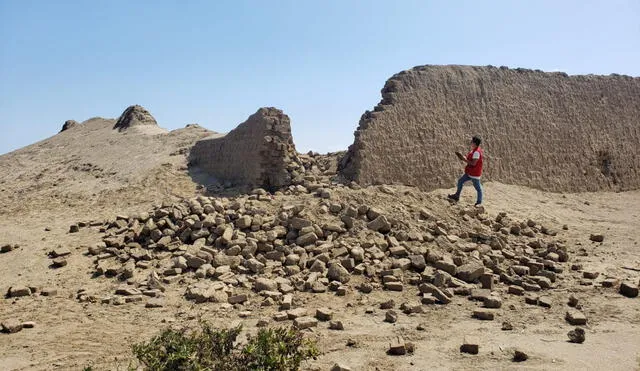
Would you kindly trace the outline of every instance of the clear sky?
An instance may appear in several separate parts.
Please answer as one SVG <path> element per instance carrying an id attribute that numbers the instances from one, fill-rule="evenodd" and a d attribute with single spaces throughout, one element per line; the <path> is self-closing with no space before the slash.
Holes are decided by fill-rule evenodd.
<path id="1" fill-rule="evenodd" d="M 640 76 L 640 0 L 581 1 L 565 0 L 446 1 L 408 0 L 264 0 L 175 0 L 81 0 L 0 0 L 0 155 L 56 134 L 68 118 L 81 122 L 94 116 L 117 118 L 128 105 L 139 104 L 147 108 L 163 128 L 176 129 L 194 122 L 217 132 L 228 132 L 262 106 L 277 106 L 290 116 L 297 150 L 325 152 L 347 149 L 362 113 L 378 104 L 383 83 L 393 74 L 420 64 L 456 64 L 489 65 L 565 71 L 570 74 L 623 74 Z"/>

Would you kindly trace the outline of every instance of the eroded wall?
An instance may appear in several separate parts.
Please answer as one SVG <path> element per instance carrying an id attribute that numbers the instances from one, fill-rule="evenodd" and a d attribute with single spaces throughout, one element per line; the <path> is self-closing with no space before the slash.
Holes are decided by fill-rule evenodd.
<path id="1" fill-rule="evenodd" d="M 548 73 L 523 69 L 464 66 L 421 66 L 395 75 L 387 81 L 382 91 L 383 98 L 373 112 L 366 112 L 362 117 L 355 135 L 355 140 L 341 164 L 341 174 L 362 184 L 399 183 L 418 186 L 425 189 L 453 186 L 463 167 L 454 155 L 455 150 L 466 151 L 472 135 L 479 134 L 484 140 L 483 146 L 486 154 L 484 179 L 528 186 L 551 191 L 583 191 L 640 189 L 640 78 L 616 75 L 604 76 L 568 76 L 563 73 Z"/>

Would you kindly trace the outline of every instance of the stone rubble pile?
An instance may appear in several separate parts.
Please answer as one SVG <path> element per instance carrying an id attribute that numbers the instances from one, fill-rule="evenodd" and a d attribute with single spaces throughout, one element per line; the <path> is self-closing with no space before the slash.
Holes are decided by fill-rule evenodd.
<path id="1" fill-rule="evenodd" d="M 523 222 L 512 220 L 505 212 L 492 219 L 480 207 L 459 208 L 459 216 L 448 220 L 436 218 L 428 209 L 418 209 L 403 220 L 388 215 L 381 209 L 332 198 L 332 188 L 326 184 L 313 187 L 309 178 L 306 185 L 292 186 L 284 192 L 311 192 L 317 197 L 304 199 L 290 197 L 281 192 L 271 195 L 261 189 L 233 198 L 198 197 L 173 204 L 159 205 L 149 212 L 119 217 L 102 225 L 103 243 L 89 248 L 89 254 L 95 258 L 95 274 L 122 279 L 123 283 L 112 296 L 99 299 L 87 293 L 78 293 L 79 300 L 110 302 L 114 304 L 142 301 L 145 296 L 154 299 L 150 307 L 162 306 L 163 291 L 172 283 L 179 282 L 185 287 L 184 297 L 197 303 L 210 302 L 241 304 L 253 297 L 260 297 L 264 305 L 277 304 L 288 310 L 294 292 L 346 294 L 350 289 L 370 294 L 373 290 L 403 291 L 411 287 L 419 293 L 422 304 L 448 304 L 456 294 L 484 302 L 485 308 L 500 308 L 501 300 L 491 292 L 498 283 L 508 284 L 508 292 L 516 295 L 531 294 L 527 298 L 539 305 L 551 305 L 535 293 L 552 288 L 568 259 L 566 247 L 554 238 L 555 232 L 530 220 Z M 489 318 L 491 314 L 478 312 L 477 318 Z M 392 187 L 382 185 L 391 193 Z"/>

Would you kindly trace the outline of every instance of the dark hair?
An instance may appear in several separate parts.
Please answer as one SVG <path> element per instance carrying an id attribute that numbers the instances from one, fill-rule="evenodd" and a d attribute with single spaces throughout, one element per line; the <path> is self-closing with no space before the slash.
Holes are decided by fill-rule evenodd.
<path id="1" fill-rule="evenodd" d="M 474 136 L 472 137 L 472 141 L 476 146 L 480 146 L 480 145 L 482 141 L 480 137 L 478 136 Z"/>

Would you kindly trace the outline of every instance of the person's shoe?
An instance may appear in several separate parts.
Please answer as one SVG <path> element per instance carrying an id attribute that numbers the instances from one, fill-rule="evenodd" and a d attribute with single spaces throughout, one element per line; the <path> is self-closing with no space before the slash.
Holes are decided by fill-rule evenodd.
<path id="1" fill-rule="evenodd" d="M 454 194 L 451 194 L 447 196 L 449 200 L 451 200 L 457 202 L 459 201 L 459 197 Z"/>
<path id="2" fill-rule="evenodd" d="M 474 206 L 477 207 L 482 206 L 482 203 L 475 203 Z"/>

